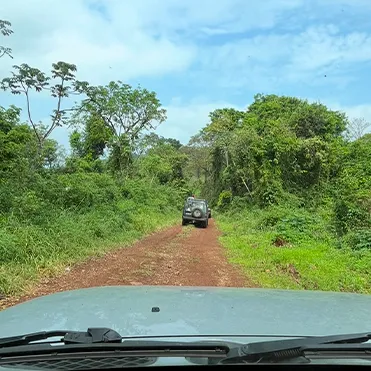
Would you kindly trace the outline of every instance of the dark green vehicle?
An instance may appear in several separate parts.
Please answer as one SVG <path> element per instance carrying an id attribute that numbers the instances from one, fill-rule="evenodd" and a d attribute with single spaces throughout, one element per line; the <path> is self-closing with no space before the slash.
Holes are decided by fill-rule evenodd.
<path id="1" fill-rule="evenodd" d="M 183 208 L 182 221 L 182 225 L 185 225 L 191 223 L 204 228 L 207 228 L 208 224 L 208 219 L 211 218 L 211 211 L 206 200 L 200 199 L 188 198 Z"/>

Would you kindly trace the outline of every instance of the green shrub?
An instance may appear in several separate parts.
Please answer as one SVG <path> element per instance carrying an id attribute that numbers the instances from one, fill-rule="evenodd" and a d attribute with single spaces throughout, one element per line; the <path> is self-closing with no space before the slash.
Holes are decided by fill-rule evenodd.
<path id="1" fill-rule="evenodd" d="M 369 224 L 369 213 L 366 208 L 362 208 L 354 202 L 348 200 L 340 199 L 335 202 L 334 208 L 335 220 L 336 228 L 339 235 L 341 236 L 352 230 L 360 227 Z"/>
<path id="2" fill-rule="evenodd" d="M 282 219 L 288 214 L 287 210 L 281 207 L 271 207 L 266 209 L 264 213 L 260 213 L 260 216 L 257 221 L 258 227 L 263 228 L 268 227 L 272 227 L 276 225 Z"/>
<path id="3" fill-rule="evenodd" d="M 249 197 L 245 196 L 246 197 L 234 196 L 231 202 L 230 207 L 234 212 L 239 212 L 250 206 L 251 206 L 251 201 Z"/>
<path id="4" fill-rule="evenodd" d="M 44 212 L 46 208 L 46 203 L 37 195 L 35 191 L 28 191 L 23 194 L 19 196 L 14 197 L 13 203 L 13 207 L 12 209 L 16 216 L 18 216 L 25 220 L 29 219 L 30 220 L 34 220 L 40 216 Z"/>
<path id="5" fill-rule="evenodd" d="M 353 250 L 358 250 L 367 249 L 371 251 L 371 230 L 369 229 L 359 229 L 354 231 L 350 232 L 343 237 L 342 241 L 345 246 Z"/>
<path id="6" fill-rule="evenodd" d="M 217 207 L 222 210 L 225 209 L 231 204 L 233 196 L 231 191 L 226 191 L 221 192 L 218 199 Z"/>

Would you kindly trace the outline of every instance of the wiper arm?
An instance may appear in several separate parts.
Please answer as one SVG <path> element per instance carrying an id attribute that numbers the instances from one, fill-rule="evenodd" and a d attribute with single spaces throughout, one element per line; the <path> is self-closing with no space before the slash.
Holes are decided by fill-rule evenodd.
<path id="1" fill-rule="evenodd" d="M 254 362 L 263 361 L 274 362 L 286 359 L 299 357 L 304 355 L 304 350 L 312 348 L 315 346 L 330 344 L 346 344 L 363 343 L 369 341 L 371 338 L 371 333 L 359 333 L 355 334 L 351 334 L 327 336 L 293 339 L 285 340 L 267 341 L 247 344 L 230 350 L 226 359 L 224 359 L 221 363 Z"/>
<path id="2" fill-rule="evenodd" d="M 31 343 L 56 337 L 61 336 L 60 342 L 67 344 L 79 344 L 102 343 L 114 343 L 121 342 L 122 338 L 120 334 L 113 330 L 108 328 L 88 328 L 87 332 L 83 332 L 63 330 L 48 331 L 31 333 L 18 336 L 4 338 L 0 338 L 0 348 L 28 345 Z"/>

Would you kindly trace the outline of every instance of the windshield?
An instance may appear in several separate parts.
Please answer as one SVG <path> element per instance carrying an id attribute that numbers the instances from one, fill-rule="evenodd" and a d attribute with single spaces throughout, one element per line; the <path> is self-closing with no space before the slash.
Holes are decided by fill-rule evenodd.
<path id="1" fill-rule="evenodd" d="M 371 73 L 371 0 L 214 0 L 139 0 L 133 1 L 107 0 L 16 0 L 1 3 L 0 22 L 0 362 L 10 346 L 1 346 L 1 339 L 47 331 L 84 332 L 93 328 L 107 328 L 118 332 L 121 338 L 175 342 L 179 340 L 247 343 L 301 337 L 345 335 L 371 331 Z M 68 350 L 73 343 L 49 338 L 43 339 L 52 347 Z M 33 348 L 23 340 L 15 346 Z M 293 346 L 279 351 L 291 354 Z M 347 358 L 351 349 L 340 349 Z M 92 341 L 86 347 L 101 343 Z"/>

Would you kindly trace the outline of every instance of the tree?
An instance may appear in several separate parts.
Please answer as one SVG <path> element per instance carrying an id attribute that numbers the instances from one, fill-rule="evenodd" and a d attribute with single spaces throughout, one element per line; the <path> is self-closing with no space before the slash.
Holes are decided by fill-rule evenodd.
<path id="1" fill-rule="evenodd" d="M 81 158 L 85 156 L 85 151 L 83 138 L 83 134 L 76 130 L 75 130 L 70 134 L 69 138 L 69 141 L 73 156 Z"/>
<path id="2" fill-rule="evenodd" d="M 231 139 L 231 134 L 237 129 L 242 127 L 245 116 L 245 113 L 231 108 L 225 108 L 221 109 L 217 109 L 209 114 L 210 122 L 201 132 L 204 136 L 204 140 L 209 141 L 212 145 L 214 149 L 214 165 L 217 160 L 216 154 L 224 156 L 227 168 L 230 164 L 229 146 Z"/>
<path id="3" fill-rule="evenodd" d="M 206 134 L 209 140 L 219 139 L 227 133 L 233 131 L 238 128 L 242 126 L 245 113 L 231 108 L 224 108 L 222 109 L 217 109 L 213 111 L 209 114 L 210 122 L 202 131 Z"/>
<path id="4" fill-rule="evenodd" d="M 179 150 L 182 146 L 181 142 L 179 140 L 172 138 L 163 138 L 163 142 L 170 145 L 177 150 Z"/>
<path id="5" fill-rule="evenodd" d="M 37 145 L 31 129 L 28 125 L 20 122 L 20 114 L 21 110 L 14 106 L 7 109 L 0 107 L 0 172 L 11 171 L 21 173 L 26 169 L 34 166 L 35 162 L 37 162 L 37 158 L 36 154 L 37 150 Z"/>
<path id="6" fill-rule="evenodd" d="M 270 122 L 272 123 L 278 120 L 285 121 L 298 137 L 307 138 L 318 136 L 323 138 L 332 137 L 340 137 L 346 128 L 347 119 L 344 113 L 330 110 L 324 105 L 319 103 L 314 103 L 310 104 L 307 100 L 303 100 L 293 97 L 257 94 L 254 101 L 248 108 L 248 114 L 245 119 L 245 125 L 247 124 L 246 119 L 250 125 L 257 127 L 259 133 L 264 130 L 264 123 Z"/>
<path id="7" fill-rule="evenodd" d="M 86 94 L 87 98 L 83 100 L 77 108 L 77 112 L 74 117 L 74 121 L 84 121 L 91 115 L 99 117 L 109 130 L 111 135 L 109 143 L 111 160 L 109 162 L 112 168 L 122 173 L 132 161 L 131 157 L 134 142 L 139 136 L 142 131 L 156 128 L 156 124 L 162 123 L 166 118 L 166 110 L 161 108 L 161 104 L 155 93 L 139 87 L 134 89 L 129 84 L 124 84 L 120 81 L 117 82 L 111 81 L 107 86 L 90 86 L 86 83 L 79 83 L 78 88 L 80 92 Z"/>
<path id="8" fill-rule="evenodd" d="M 165 138 L 153 132 L 148 134 L 142 135 L 135 141 L 134 145 L 135 149 L 134 150 L 137 157 L 145 154 L 152 148 L 162 144 L 169 144 L 178 151 L 183 145 L 177 140 L 173 138 Z"/>
<path id="9" fill-rule="evenodd" d="M 354 118 L 350 123 L 348 127 L 348 137 L 352 140 L 356 140 L 360 138 L 366 133 L 367 129 L 371 127 L 371 123 L 365 120 L 367 119 L 363 118 Z"/>
<path id="10" fill-rule="evenodd" d="M 161 108 L 161 104 L 157 97 L 155 92 L 151 92 L 140 87 L 133 89 L 129 84 L 124 84 L 120 81 L 117 82 L 111 81 L 108 85 L 95 87 L 84 84 L 79 85 L 80 92 L 87 94 L 87 99 L 83 100 L 79 108 L 79 114 L 95 114 L 100 117 L 110 130 L 115 137 L 119 137 L 122 135 L 127 136 L 130 141 L 135 140 L 142 131 L 150 129 L 154 130 L 156 127 L 154 123 L 161 124 L 166 118 L 166 110 Z"/>
<path id="11" fill-rule="evenodd" d="M 79 124 L 75 130 L 71 133 L 69 138 L 72 151 L 72 153 L 66 160 L 66 172 L 73 172 L 82 171 L 87 172 L 97 172 L 102 173 L 106 168 L 106 159 L 102 158 L 105 150 L 109 145 L 112 135 L 100 117 L 94 115 L 86 116 L 86 121 Z M 112 167 L 113 161 L 110 162 L 110 167 Z"/>
<path id="12" fill-rule="evenodd" d="M 102 156 L 106 147 L 111 139 L 112 135 L 110 131 L 99 116 L 93 114 L 93 115 L 86 116 L 85 122 L 79 124 L 77 129 L 72 132 L 70 136 L 70 144 L 75 156 L 82 157 L 88 157 L 95 160 Z"/>
<path id="13" fill-rule="evenodd" d="M 336 184 L 333 188 L 334 192 L 335 210 L 335 219 L 337 230 L 340 235 L 344 234 L 350 231 L 364 228 L 369 230 L 371 227 L 371 134 L 369 133 L 347 144 L 342 160 L 342 166 L 337 178 Z"/>
<path id="14" fill-rule="evenodd" d="M 0 33 L 4 36 L 10 36 L 13 32 L 13 30 L 11 28 L 11 24 L 9 21 L 5 20 L 0 20 Z M 8 55 L 11 58 L 13 58 L 11 52 L 12 54 L 12 52 L 11 48 L 0 46 L 0 58 L 4 56 L 4 55 Z"/>
<path id="15" fill-rule="evenodd" d="M 205 135 L 201 132 L 190 138 L 189 142 L 186 146 L 182 147 L 181 151 L 187 155 L 189 158 L 186 171 L 187 170 L 190 178 L 194 178 L 200 180 L 206 181 L 211 172 L 210 163 L 210 146 L 209 142 L 205 139 Z"/>
<path id="16" fill-rule="evenodd" d="M 12 72 L 12 76 L 3 79 L 1 85 L 3 90 L 8 90 L 13 94 L 18 95 L 22 94 L 26 97 L 26 102 L 28 118 L 38 142 L 39 148 L 41 149 L 45 140 L 46 140 L 57 126 L 62 126 L 67 122 L 70 109 L 62 109 L 62 100 L 77 92 L 76 87 L 76 80 L 75 75 L 76 69 L 75 65 L 60 61 L 52 65 L 51 78 L 43 72 L 26 64 L 12 66 L 16 72 Z M 51 123 L 46 127 L 35 122 L 31 113 L 31 100 L 30 95 L 32 91 L 39 93 L 45 91 L 49 91 L 52 97 L 56 99 L 56 106 L 51 115 Z"/>
<path id="17" fill-rule="evenodd" d="M 0 129 L 3 133 L 7 133 L 13 128 L 17 125 L 18 125 L 20 121 L 20 117 L 21 109 L 13 105 L 6 109 L 0 106 Z"/>
<path id="18" fill-rule="evenodd" d="M 64 156 L 64 152 L 62 147 L 58 145 L 58 143 L 56 140 L 49 139 L 45 140 L 44 145 L 42 151 L 43 165 L 47 167 L 49 169 L 54 169 L 59 167 L 62 165 L 62 161 Z"/>
<path id="19" fill-rule="evenodd" d="M 149 177 L 151 183 L 156 179 L 161 184 L 183 181 L 183 171 L 188 159 L 187 155 L 177 150 L 172 144 L 160 141 L 149 149 L 146 153 L 139 161 L 139 173 L 144 177 Z"/>
<path id="20" fill-rule="evenodd" d="M 61 145 L 60 147 L 57 141 L 50 139 L 46 139 L 41 152 L 39 152 L 37 142 L 31 127 L 25 123 L 20 123 L 20 109 L 14 106 L 10 106 L 7 110 L 0 106 L 0 170 L 10 170 L 21 173 L 27 166 L 30 173 L 36 170 L 40 170 L 44 167 L 51 169 L 60 166 L 63 158 Z"/>

